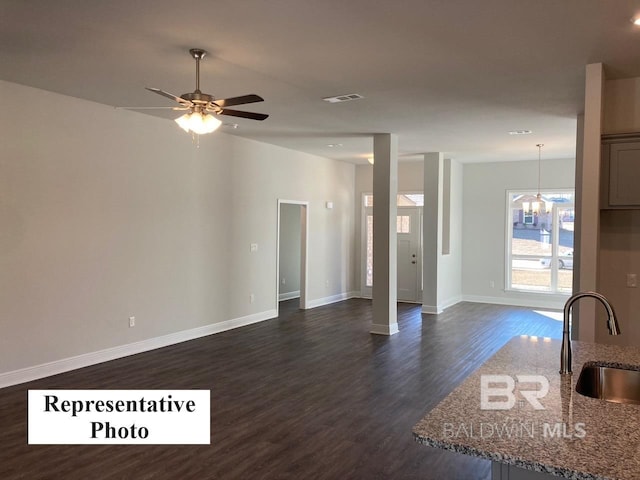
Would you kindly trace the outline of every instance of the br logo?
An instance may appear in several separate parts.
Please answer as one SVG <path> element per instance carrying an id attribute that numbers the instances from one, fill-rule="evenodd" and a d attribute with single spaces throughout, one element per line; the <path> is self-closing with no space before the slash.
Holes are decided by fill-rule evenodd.
<path id="1" fill-rule="evenodd" d="M 516 389 L 516 382 L 530 386 L 538 385 L 539 388 L 527 389 L 520 387 L 517 389 L 519 394 L 536 410 L 544 410 L 545 408 L 539 400 L 547 395 L 549 391 L 549 381 L 545 376 L 539 375 L 516 375 L 515 378 L 509 375 L 481 375 L 481 410 L 508 410 L 513 409 L 518 399 L 514 392 Z"/>

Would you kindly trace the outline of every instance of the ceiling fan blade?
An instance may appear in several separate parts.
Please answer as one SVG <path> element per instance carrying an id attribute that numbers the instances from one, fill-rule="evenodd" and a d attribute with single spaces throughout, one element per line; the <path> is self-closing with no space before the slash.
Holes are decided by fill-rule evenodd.
<path id="1" fill-rule="evenodd" d="M 255 120 L 265 120 L 270 115 L 265 114 L 250 112 L 241 111 L 228 109 L 221 109 L 218 114 L 245 118 Z"/>
<path id="2" fill-rule="evenodd" d="M 145 87 L 147 90 L 165 97 L 173 100 L 183 105 L 188 106 L 192 106 L 192 102 L 189 101 L 177 96 L 159 89 L 155 88 Z"/>
<path id="3" fill-rule="evenodd" d="M 163 110 L 161 109 L 170 110 L 177 110 L 181 111 L 183 110 L 187 110 L 191 107 L 185 106 L 155 106 L 151 107 L 141 106 L 119 106 L 115 107 L 116 109 L 137 110 Z"/>
<path id="4" fill-rule="evenodd" d="M 263 98 L 255 94 L 246 95 L 224 99 L 215 100 L 211 102 L 222 108 L 226 107 L 264 101 Z"/>

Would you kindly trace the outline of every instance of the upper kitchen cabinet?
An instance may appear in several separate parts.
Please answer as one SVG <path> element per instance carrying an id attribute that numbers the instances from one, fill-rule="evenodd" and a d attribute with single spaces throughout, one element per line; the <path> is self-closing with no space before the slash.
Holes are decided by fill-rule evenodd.
<path id="1" fill-rule="evenodd" d="M 603 136 L 601 159 L 601 190 L 600 207 L 604 209 L 640 209 L 640 167 L 640 134 L 616 134 Z"/>
<path id="2" fill-rule="evenodd" d="M 600 198 L 600 209 L 640 209 L 640 140 L 640 77 L 619 79 L 607 79 L 603 86 L 604 95 L 603 102 L 601 167 L 600 176 L 601 193 Z"/>

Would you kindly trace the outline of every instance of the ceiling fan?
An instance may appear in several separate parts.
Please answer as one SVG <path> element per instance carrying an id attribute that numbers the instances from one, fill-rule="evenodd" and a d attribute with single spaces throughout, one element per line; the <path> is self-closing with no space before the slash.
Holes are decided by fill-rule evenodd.
<path id="1" fill-rule="evenodd" d="M 215 117 L 219 115 L 232 116 L 262 121 L 269 117 L 265 114 L 235 110 L 226 107 L 265 101 L 262 97 L 252 94 L 217 100 L 212 95 L 200 92 L 200 62 L 208 52 L 201 49 L 189 49 L 191 56 L 196 60 L 196 89 L 192 92 L 177 96 L 157 88 L 144 87 L 149 91 L 173 100 L 180 105 L 171 109 L 187 112 L 175 120 L 177 124 L 187 132 L 192 132 L 199 135 L 213 132 L 223 123 Z M 150 107 L 154 108 L 164 108 L 162 107 Z"/>

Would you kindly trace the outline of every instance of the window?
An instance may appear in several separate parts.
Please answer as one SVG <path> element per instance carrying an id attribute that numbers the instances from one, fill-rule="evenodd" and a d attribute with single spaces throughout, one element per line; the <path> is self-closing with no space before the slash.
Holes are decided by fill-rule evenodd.
<path id="1" fill-rule="evenodd" d="M 368 287 L 372 287 L 373 283 L 373 215 L 367 215 L 366 218 L 366 278 L 365 285 Z"/>
<path id="2" fill-rule="evenodd" d="M 409 193 L 397 194 L 397 206 L 424 206 L 424 194 L 420 193 L 413 194 Z M 364 207 L 373 207 L 373 194 L 364 194 Z"/>
<path id="3" fill-rule="evenodd" d="M 541 200 L 537 199 L 536 192 L 528 191 L 508 191 L 508 223 L 506 288 L 510 290 L 527 291 L 541 293 L 570 294 L 572 290 L 573 266 L 574 214 L 574 190 L 569 190 L 541 192 Z"/>
<path id="4" fill-rule="evenodd" d="M 411 217 L 407 215 L 398 215 L 397 218 L 397 233 L 411 233 L 411 228 L 410 221 Z"/>

